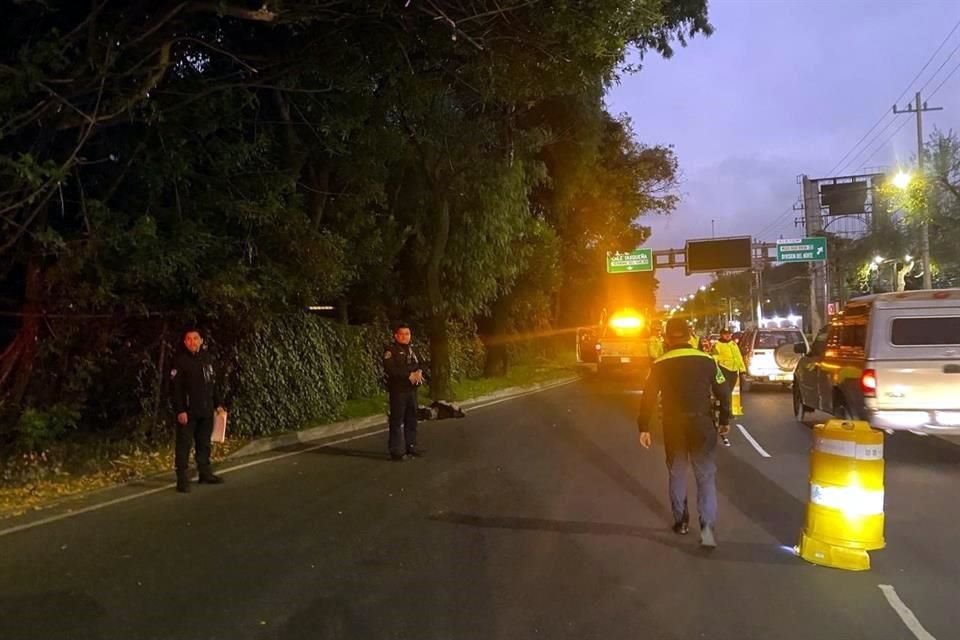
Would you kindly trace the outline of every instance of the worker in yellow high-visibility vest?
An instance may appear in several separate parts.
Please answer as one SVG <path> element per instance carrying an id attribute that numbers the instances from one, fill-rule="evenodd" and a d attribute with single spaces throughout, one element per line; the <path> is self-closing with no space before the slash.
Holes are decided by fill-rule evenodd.
<path id="1" fill-rule="evenodd" d="M 727 384 L 732 394 L 741 375 L 746 372 L 746 367 L 738 344 L 733 341 L 731 328 L 723 328 L 720 333 L 720 338 L 713 346 L 712 353 L 723 374 Z"/>
<path id="2" fill-rule="evenodd" d="M 661 334 L 662 332 L 659 323 L 655 323 L 651 329 L 651 333 L 648 344 L 649 355 L 652 362 L 664 354 L 664 342 Z"/>

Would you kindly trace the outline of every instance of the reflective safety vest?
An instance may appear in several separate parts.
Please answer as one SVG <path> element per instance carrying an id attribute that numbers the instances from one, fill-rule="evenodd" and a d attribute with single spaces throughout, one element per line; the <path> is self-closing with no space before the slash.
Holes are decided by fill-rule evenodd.
<path id="1" fill-rule="evenodd" d="M 719 365 L 728 371 L 741 372 L 746 372 L 746 367 L 739 347 L 735 342 L 731 341 L 725 342 L 719 341 L 713 345 L 712 353 Z"/>
<path id="2" fill-rule="evenodd" d="M 701 357 L 713 360 L 713 357 L 695 348 L 675 348 L 667 352 L 656 360 L 654 364 L 676 358 L 685 357 Z M 716 369 L 715 381 L 719 384 L 723 384 L 726 380 L 718 365 Z"/>
<path id="3" fill-rule="evenodd" d="M 649 343 L 649 354 L 651 358 L 655 360 L 661 357 L 664 353 L 663 339 L 655 336 L 650 338 Z"/>

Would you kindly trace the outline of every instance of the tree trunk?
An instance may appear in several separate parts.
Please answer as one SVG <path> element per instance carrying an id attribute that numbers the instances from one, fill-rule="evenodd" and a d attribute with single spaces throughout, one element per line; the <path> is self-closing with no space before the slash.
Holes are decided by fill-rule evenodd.
<path id="1" fill-rule="evenodd" d="M 501 377 L 507 375 L 508 369 L 508 350 L 506 340 L 508 327 L 509 301 L 509 296 L 500 296 L 493 305 L 491 312 L 490 325 L 490 333 L 487 337 L 484 377 Z"/>
<path id="2" fill-rule="evenodd" d="M 314 229 L 319 229 L 328 200 L 328 194 L 330 187 L 330 171 L 329 164 L 324 162 L 318 167 L 316 162 L 307 162 L 307 171 L 312 191 L 309 195 L 312 225 Z"/>
<path id="3" fill-rule="evenodd" d="M 435 189 L 435 198 L 437 213 L 435 231 L 426 276 L 428 301 L 430 306 L 429 327 L 431 349 L 431 394 L 434 400 L 452 400 L 450 353 L 446 313 L 441 288 L 441 268 L 450 232 L 450 215 L 449 204 L 445 196 Z"/>
<path id="4" fill-rule="evenodd" d="M 22 307 L 22 320 L 20 329 L 13 341 L 0 357 L 0 386 L 8 389 L 4 395 L 5 405 L 12 407 L 21 406 L 33 372 L 38 346 L 40 323 L 42 280 L 42 272 L 38 259 L 34 258 L 27 265 L 25 277 L 24 303 Z"/>
<path id="5" fill-rule="evenodd" d="M 169 320 L 165 318 L 163 321 L 159 339 L 158 376 L 153 401 L 152 414 L 148 432 L 144 435 L 151 437 L 159 430 L 162 423 L 160 414 L 165 380 L 167 379 L 166 370 L 167 341 L 168 327 Z"/>
<path id="6" fill-rule="evenodd" d="M 430 382 L 431 398 L 435 400 L 452 400 L 450 346 L 446 318 L 441 314 L 433 314 L 429 320 L 430 348 L 431 359 L 430 366 L 431 378 Z"/>

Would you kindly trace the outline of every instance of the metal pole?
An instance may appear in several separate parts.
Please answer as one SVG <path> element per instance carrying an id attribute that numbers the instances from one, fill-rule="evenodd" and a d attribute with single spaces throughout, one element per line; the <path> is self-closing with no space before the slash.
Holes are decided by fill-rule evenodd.
<path id="1" fill-rule="evenodd" d="M 830 266 L 825 259 L 823 262 L 823 324 L 825 325 L 830 321 L 830 317 L 827 313 L 827 311 L 830 307 Z"/>
<path id="2" fill-rule="evenodd" d="M 921 92 L 916 92 L 915 97 L 915 105 L 911 105 L 907 109 L 899 110 L 894 104 L 893 113 L 898 114 L 913 113 L 916 117 L 917 130 L 918 166 L 918 179 L 923 179 L 923 163 L 924 153 L 922 113 L 926 111 L 941 111 L 943 107 L 929 107 L 921 101 Z M 921 259 L 923 267 L 923 285 L 925 289 L 933 288 L 932 279 L 929 232 L 926 204 L 918 213 L 921 217 Z"/>
<path id="3" fill-rule="evenodd" d="M 921 245 L 923 265 L 924 269 L 923 274 L 923 285 L 925 289 L 933 289 L 932 281 L 930 247 L 929 230 L 925 200 L 924 198 L 924 206 L 921 212 Z M 923 179 L 923 160 L 924 159 L 922 118 L 923 106 L 921 103 L 921 94 L 918 90 L 915 97 L 916 103 L 915 107 L 916 111 L 918 158 L 918 179 Z"/>

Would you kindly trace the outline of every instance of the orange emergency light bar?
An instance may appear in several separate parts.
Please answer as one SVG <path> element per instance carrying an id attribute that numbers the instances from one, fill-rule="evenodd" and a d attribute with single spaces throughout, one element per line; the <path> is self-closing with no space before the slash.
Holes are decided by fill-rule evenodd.
<path id="1" fill-rule="evenodd" d="M 615 313 L 609 321 L 609 325 L 616 330 L 640 330 L 644 325 L 644 318 L 639 314 L 632 310 L 623 310 Z"/>

